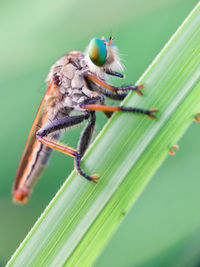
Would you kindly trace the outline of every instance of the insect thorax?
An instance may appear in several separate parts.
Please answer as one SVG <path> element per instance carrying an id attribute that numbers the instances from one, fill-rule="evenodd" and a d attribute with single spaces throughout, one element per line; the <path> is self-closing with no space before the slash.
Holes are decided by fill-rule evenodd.
<path id="1" fill-rule="evenodd" d="M 95 91 L 88 87 L 84 79 L 84 73 L 88 72 L 93 73 L 99 77 L 103 78 L 104 73 L 97 70 L 96 72 L 94 67 L 91 71 L 91 67 L 87 64 L 87 57 L 85 53 L 80 51 L 72 51 L 61 58 L 53 65 L 51 69 L 47 78 L 47 82 L 49 82 L 51 78 L 55 75 L 59 76 L 58 83 L 59 89 L 59 93 L 60 105 L 62 101 L 62 107 L 71 108 L 77 110 L 81 110 L 80 105 L 83 102 L 89 99 L 94 98 L 100 96 L 100 102 L 103 103 L 104 101 L 104 96 L 102 95 L 96 89 Z"/>

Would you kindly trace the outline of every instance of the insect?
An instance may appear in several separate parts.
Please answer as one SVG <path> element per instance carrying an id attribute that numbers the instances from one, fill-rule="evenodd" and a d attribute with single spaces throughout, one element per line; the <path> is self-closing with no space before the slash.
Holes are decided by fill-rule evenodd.
<path id="1" fill-rule="evenodd" d="M 146 110 L 140 108 L 119 106 L 110 106 L 104 104 L 106 97 L 115 100 L 122 101 L 126 96 L 128 91 L 134 91 L 142 96 L 141 88 L 145 85 L 133 85 L 116 87 L 107 83 L 107 77 L 110 75 L 121 78 L 125 77 L 119 71 L 123 70 L 118 53 L 117 48 L 113 43 L 113 37 L 108 39 L 103 38 L 93 38 L 90 42 L 85 52 L 79 51 L 73 51 L 68 53 L 59 59 L 51 68 L 46 80 L 48 87 L 37 112 L 27 139 L 16 174 L 13 190 L 14 200 L 17 202 L 26 202 L 28 199 L 34 185 L 40 176 L 42 171 L 47 164 L 53 149 L 74 157 L 74 165 L 77 172 L 82 176 L 90 181 L 97 182 L 98 174 L 89 175 L 81 168 L 80 161 L 89 145 L 94 129 L 96 120 L 95 111 L 103 111 L 108 118 L 116 111 L 139 113 L 147 115 L 154 120 L 156 109 Z M 81 134 L 77 149 L 72 148 L 58 142 L 61 130 L 81 123 L 86 120 L 87 122 Z M 71 115 L 75 110 L 78 114 Z M 38 125 L 41 127 L 39 130 Z"/>

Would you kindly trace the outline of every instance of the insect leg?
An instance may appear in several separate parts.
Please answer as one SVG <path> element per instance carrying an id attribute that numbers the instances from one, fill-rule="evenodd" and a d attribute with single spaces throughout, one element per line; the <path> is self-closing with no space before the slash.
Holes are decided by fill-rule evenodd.
<path id="1" fill-rule="evenodd" d="M 95 104 L 100 100 L 102 99 L 98 97 L 95 98 L 91 99 L 90 99 L 82 102 L 81 105 L 82 106 L 88 104 L 86 105 L 91 104 Z M 114 112 L 112 111 L 104 111 L 104 115 L 105 114 L 107 118 L 110 118 Z"/>
<path id="2" fill-rule="evenodd" d="M 99 91 L 104 95 L 109 98 L 114 100 L 121 101 L 127 96 L 127 93 L 117 92 L 111 90 L 111 89 L 104 87 L 103 86 L 98 84 L 91 80 L 89 80 L 86 78 L 85 78 L 87 86 L 92 90 L 97 91 Z"/>
<path id="3" fill-rule="evenodd" d="M 136 91 L 137 94 L 142 95 L 142 93 L 139 89 L 144 87 L 144 84 L 138 85 L 133 85 L 117 87 L 113 86 L 109 84 L 92 74 L 87 72 L 83 74 L 86 82 L 88 86 L 94 88 L 94 83 L 103 94 L 104 94 L 105 90 L 106 89 L 119 94 L 124 91 Z M 105 88 L 103 91 L 102 88 Z"/>
<path id="4" fill-rule="evenodd" d="M 36 136 L 39 137 L 47 136 L 49 134 L 58 130 L 60 130 L 69 127 L 73 126 L 80 123 L 89 118 L 89 114 L 88 113 L 84 113 L 86 114 L 75 116 L 73 116 L 65 117 L 61 119 L 53 121 L 50 123 L 41 128 L 38 132 L 37 130 Z"/>
<path id="5" fill-rule="evenodd" d="M 127 93 L 117 93 L 107 90 L 103 88 L 100 89 L 102 94 L 103 94 L 107 97 L 113 100 L 122 101 L 127 95 Z"/>
<path id="6" fill-rule="evenodd" d="M 91 104 L 87 104 L 85 105 L 81 105 L 81 107 L 87 110 L 104 111 L 125 111 L 137 113 L 148 115 L 148 116 L 153 119 L 157 118 L 152 114 L 157 111 L 157 109 L 145 110 L 138 108 L 127 107 L 121 106 L 117 106 L 99 105 Z"/>
<path id="7" fill-rule="evenodd" d="M 97 182 L 95 178 L 96 178 L 100 177 L 96 174 L 94 174 L 90 177 L 89 177 L 81 170 L 80 163 L 81 159 L 85 152 L 88 146 L 95 128 L 96 118 L 95 112 L 91 112 L 90 114 L 90 118 L 83 131 L 79 140 L 78 147 L 79 155 L 75 158 L 75 162 L 74 162 L 76 170 L 79 171 L 77 172 L 86 178 L 86 179 L 91 180 L 94 182 Z"/>
<path id="8" fill-rule="evenodd" d="M 95 128 L 96 118 L 95 112 L 92 112 L 91 111 L 89 120 L 82 132 L 79 141 L 78 146 L 78 150 L 81 156 L 81 158 L 84 154 L 88 146 Z"/>
<path id="9" fill-rule="evenodd" d="M 79 151 L 66 145 L 59 143 L 58 142 L 54 140 L 50 140 L 47 136 L 48 134 L 77 124 L 89 118 L 89 114 L 87 113 L 82 115 L 76 116 L 67 117 L 59 120 L 54 121 L 48 124 L 43 127 L 36 133 L 36 137 L 38 141 L 47 146 L 51 148 L 59 151 L 63 153 L 71 156 L 74 157 L 74 166 L 78 173 L 87 179 L 96 182 L 96 178 L 99 176 L 95 174 L 90 176 L 87 175 L 81 170 L 80 165 L 80 160 L 82 156 L 79 152 Z M 83 144 L 82 150 L 84 150 L 84 146 Z"/>
<path id="10" fill-rule="evenodd" d="M 116 92 L 120 93 L 124 91 L 134 91 L 132 90 L 136 91 L 137 94 L 141 96 L 143 95 L 143 94 L 140 89 L 145 87 L 145 85 L 143 84 L 139 84 L 141 85 L 135 85 L 121 86 L 116 88 Z"/>

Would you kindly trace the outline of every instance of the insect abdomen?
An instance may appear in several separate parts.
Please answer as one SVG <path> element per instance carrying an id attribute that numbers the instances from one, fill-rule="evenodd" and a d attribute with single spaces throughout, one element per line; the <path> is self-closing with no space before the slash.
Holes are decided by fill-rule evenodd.
<path id="1" fill-rule="evenodd" d="M 13 190 L 14 196 L 14 200 L 17 202 L 25 202 L 27 201 L 32 190 L 33 185 L 35 184 L 40 177 L 44 169 L 47 165 L 49 161 L 50 157 L 52 153 L 52 149 L 42 144 L 35 139 L 35 144 L 32 146 L 34 147 L 31 154 L 29 156 L 29 160 L 28 160 L 26 168 L 24 170 L 23 174 L 19 179 L 19 180 L 18 184 L 15 184 Z M 60 135 L 61 134 L 54 134 L 53 138 L 55 139 L 59 139 Z"/>

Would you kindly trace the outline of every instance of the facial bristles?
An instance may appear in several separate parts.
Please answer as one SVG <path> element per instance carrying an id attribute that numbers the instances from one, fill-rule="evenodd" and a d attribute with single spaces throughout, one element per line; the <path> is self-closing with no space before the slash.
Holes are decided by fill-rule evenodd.
<path id="1" fill-rule="evenodd" d="M 106 72 L 107 70 L 122 71 L 123 71 L 123 66 L 120 59 L 117 48 L 112 42 L 114 38 L 110 36 L 109 40 L 106 40 L 104 36 L 100 38 L 93 38 L 90 42 L 86 50 L 86 60 L 88 61 L 88 65 L 96 72 Z"/>

